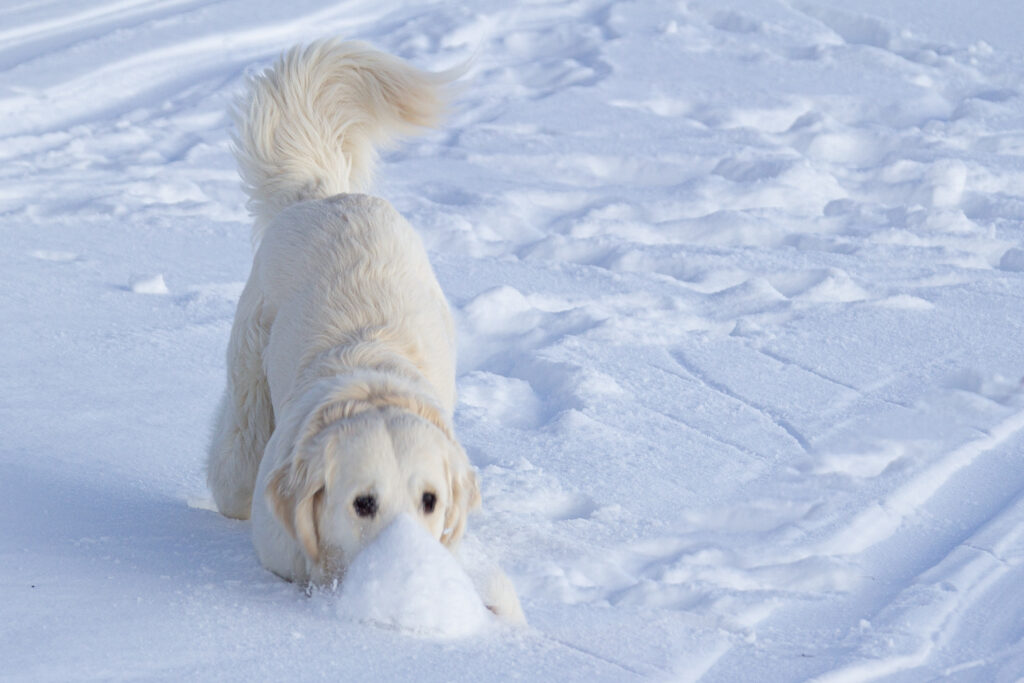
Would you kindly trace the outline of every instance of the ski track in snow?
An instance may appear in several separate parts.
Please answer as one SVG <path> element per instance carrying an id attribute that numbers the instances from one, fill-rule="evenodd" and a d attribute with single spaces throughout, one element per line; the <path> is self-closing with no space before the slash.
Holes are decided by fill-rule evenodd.
<path id="1" fill-rule="evenodd" d="M 2 674 L 13 679 L 152 678 L 319 678 L 631 680 L 1014 680 L 1024 672 L 1024 351 L 1023 54 L 973 39 L 942 41 L 839 1 L 713 2 L 557 0 L 536 3 L 246 2 L 239 0 L 109 0 L 87 4 L 53 1 L 0 7 L 0 213 L 5 355 L 0 360 L 0 585 Z M 249 225 L 230 153 L 228 108 L 243 80 L 293 43 L 333 34 L 366 40 L 430 69 L 474 61 L 446 126 L 383 153 L 377 190 L 419 227 L 456 317 L 460 337 L 458 431 L 481 477 L 484 502 L 467 542 L 504 566 L 520 592 L 531 628 L 439 643 L 345 620 L 322 595 L 310 598 L 259 568 L 244 524 L 213 513 L 202 472 L 208 425 L 223 382 L 223 350 L 249 261 Z M 1011 3 L 989 0 L 980 10 L 1024 17 Z"/>

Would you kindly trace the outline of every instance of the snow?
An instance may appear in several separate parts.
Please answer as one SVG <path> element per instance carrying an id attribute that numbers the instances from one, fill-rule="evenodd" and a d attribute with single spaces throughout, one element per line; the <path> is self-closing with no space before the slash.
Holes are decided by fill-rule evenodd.
<path id="1" fill-rule="evenodd" d="M 0 343 L 0 677 L 16 680 L 148 679 L 627 680 L 1014 681 L 1024 673 L 1024 201 L 1024 51 L 1019 38 L 1024 11 L 1012 0 L 804 0 L 467 2 L 199 0 L 59 1 L 0 6 Z M 383 153 L 377 189 L 419 229 L 454 312 L 460 335 L 458 433 L 480 475 L 484 506 L 472 519 L 462 560 L 480 555 L 504 568 L 521 596 L 527 628 L 479 627 L 459 567 L 435 562 L 429 579 L 460 581 L 463 603 L 417 603 L 406 620 L 400 606 L 437 597 L 414 587 L 415 557 L 434 555 L 413 536 L 385 539 L 371 551 L 403 562 L 376 566 L 384 594 L 410 600 L 371 600 L 372 576 L 313 597 L 259 568 L 247 525 L 213 512 L 202 472 L 209 426 L 222 387 L 227 333 L 250 264 L 249 223 L 230 152 L 229 105 L 247 73 L 267 66 L 284 48 L 325 35 L 365 39 L 422 67 L 442 70 L 474 59 L 446 125 Z"/>
<path id="2" fill-rule="evenodd" d="M 146 294 L 167 294 L 169 291 L 162 275 L 158 274 L 153 276 L 139 276 L 132 279 L 131 284 L 131 291 L 135 293 Z"/>
<path id="3" fill-rule="evenodd" d="M 403 514 L 393 522 L 351 562 L 340 585 L 340 593 L 336 606 L 339 616 L 429 636 L 454 638 L 470 636 L 488 625 L 488 613 L 470 577 L 452 554 L 434 539 L 411 517 Z"/>

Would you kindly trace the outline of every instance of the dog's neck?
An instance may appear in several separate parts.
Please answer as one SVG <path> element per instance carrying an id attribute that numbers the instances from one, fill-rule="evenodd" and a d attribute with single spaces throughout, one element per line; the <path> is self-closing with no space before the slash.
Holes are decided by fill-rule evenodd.
<path id="1" fill-rule="evenodd" d="M 394 341 L 395 337 L 384 327 L 362 328 L 334 341 L 333 345 L 318 350 L 308 356 L 301 365 L 298 384 L 307 385 L 327 377 L 352 374 L 357 371 L 376 371 L 386 376 L 398 376 L 418 384 L 425 381 L 420 369 L 411 357 L 418 355 L 415 349 L 399 348 Z"/>
<path id="2" fill-rule="evenodd" d="M 346 418 L 365 409 L 391 407 L 417 414 L 433 423 L 451 440 L 455 440 L 449 414 L 441 407 L 434 389 L 410 356 L 415 357 L 415 350 L 400 348 L 385 328 L 369 328 L 347 334 L 343 340 L 309 355 L 301 365 L 296 395 L 303 395 L 319 403 L 317 424 L 311 425 L 316 431 L 329 422 Z"/>

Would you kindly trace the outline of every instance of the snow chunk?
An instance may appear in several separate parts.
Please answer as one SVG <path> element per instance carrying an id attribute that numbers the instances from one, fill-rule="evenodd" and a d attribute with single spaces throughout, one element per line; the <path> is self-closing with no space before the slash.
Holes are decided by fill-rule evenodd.
<path id="1" fill-rule="evenodd" d="M 415 633 L 445 638 L 456 638 L 470 635 L 480 630 L 491 619 L 470 578 L 454 556 L 408 515 L 401 515 L 355 558 L 346 573 L 337 605 L 338 613 L 346 618 L 371 622 Z"/>
<path id="2" fill-rule="evenodd" d="M 133 278 L 130 284 L 131 291 L 135 293 L 144 294 L 159 294 L 157 295 L 167 294 L 169 291 L 162 274 L 158 274 L 153 276 L 146 276 Z"/>

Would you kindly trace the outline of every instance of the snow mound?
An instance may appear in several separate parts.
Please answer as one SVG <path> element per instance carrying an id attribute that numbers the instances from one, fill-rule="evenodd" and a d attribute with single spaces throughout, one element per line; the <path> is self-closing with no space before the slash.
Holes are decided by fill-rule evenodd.
<path id="1" fill-rule="evenodd" d="M 401 515 L 355 558 L 345 574 L 337 604 L 338 613 L 346 618 L 370 622 L 422 635 L 445 638 L 465 637 L 479 631 L 488 621 L 490 617 L 470 578 L 452 554 L 430 535 L 412 517 Z"/>
<path id="2" fill-rule="evenodd" d="M 162 274 L 157 274 L 152 276 L 141 276 L 133 278 L 130 283 L 130 287 L 132 292 L 140 294 L 152 294 L 161 295 L 170 293 Z"/>

